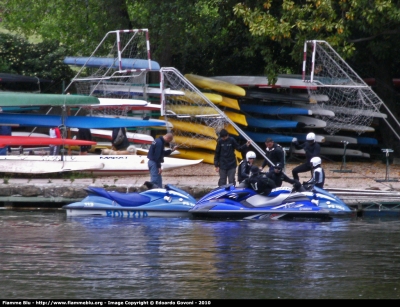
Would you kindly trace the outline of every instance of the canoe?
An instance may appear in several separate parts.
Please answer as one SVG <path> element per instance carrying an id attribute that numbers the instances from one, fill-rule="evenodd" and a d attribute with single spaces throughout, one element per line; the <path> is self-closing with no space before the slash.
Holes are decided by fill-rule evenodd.
<path id="1" fill-rule="evenodd" d="M 48 79 L 44 79 L 35 77 L 21 75 L 15 74 L 4 73 L 0 73 L 0 83 L 33 83 L 38 84 L 38 82 L 45 83 L 52 83 L 53 81 Z"/>
<path id="2" fill-rule="evenodd" d="M 214 160 L 215 152 L 213 151 L 204 150 L 200 149 L 179 149 L 179 154 L 175 156 L 177 157 L 187 159 L 203 159 L 203 163 L 212 164 L 214 164 Z M 240 160 L 242 159 L 242 154 L 236 150 L 235 149 L 235 154 L 237 159 Z"/>
<path id="3" fill-rule="evenodd" d="M 65 57 L 63 63 L 69 65 L 80 66 L 97 68 L 101 67 L 105 67 L 122 70 L 130 70 L 134 69 L 141 70 L 147 69 L 148 70 L 160 70 L 160 66 L 157 62 L 144 59 L 121 58 L 121 62 L 118 58 L 104 57 Z"/>
<path id="4" fill-rule="evenodd" d="M 6 136 L 0 135 L 0 147 L 20 145 L 33 146 L 58 145 L 56 146 L 65 145 L 75 145 L 79 146 L 96 145 L 96 142 L 92 141 L 72 139 L 53 138 L 47 137 L 36 137 L 30 136 L 32 137 L 20 136 Z"/>
<path id="5" fill-rule="evenodd" d="M 96 144 L 97 145 L 92 145 L 88 152 L 92 153 L 96 153 L 101 152 L 102 149 L 112 149 L 112 143 L 110 142 L 101 142 L 101 141 Z M 71 145 L 72 146 L 68 145 L 64 147 L 69 150 L 78 152 L 80 151 L 80 147 L 79 146 Z"/>
<path id="6" fill-rule="evenodd" d="M 219 115 L 218 111 L 211 107 L 203 106 L 197 106 L 177 105 L 171 105 L 167 106 L 167 110 L 169 110 L 176 114 L 181 114 L 181 115 L 185 114 L 190 115 Z"/>
<path id="7" fill-rule="evenodd" d="M 294 133 L 290 134 L 297 138 L 298 141 L 302 142 L 306 141 L 306 137 L 308 133 Z M 315 137 L 315 141 L 318 143 L 323 143 L 327 140 L 326 139 L 323 135 L 316 134 Z"/>
<path id="8" fill-rule="evenodd" d="M 9 168 L 12 164 L 18 164 L 22 161 L 28 161 L 31 168 L 37 169 L 36 163 L 41 164 L 43 168 L 42 172 L 43 173 L 50 172 L 48 173 L 55 172 L 48 167 L 50 166 L 44 167 L 43 166 L 43 162 L 56 161 L 71 164 L 71 170 L 75 162 L 79 162 L 76 165 L 86 164 L 86 166 L 104 164 L 104 168 L 91 170 L 85 169 L 80 170 L 79 172 L 88 173 L 94 176 L 128 176 L 140 174 L 149 174 L 148 166 L 147 164 L 148 160 L 146 156 L 138 155 L 81 155 L 49 156 L 29 155 L 27 156 L 0 156 L 0 172 L 11 172 L 11 169 L 7 169 L 7 164 Z M 166 157 L 165 156 L 163 165 L 163 171 L 167 171 L 178 168 L 199 164 L 202 160 L 202 158 L 195 160 Z M 32 173 L 31 169 L 20 169 L 18 173 Z M 62 157 L 65 161 L 60 161 Z"/>
<path id="9" fill-rule="evenodd" d="M 189 146 L 195 148 L 199 148 L 211 150 L 215 150 L 217 145 L 217 141 L 214 139 L 199 139 L 176 135 L 174 138 L 173 142 L 177 144 L 178 145 L 184 145 Z"/>
<path id="10" fill-rule="evenodd" d="M 261 119 L 251 118 L 247 117 L 248 126 L 250 127 L 263 128 L 271 129 L 280 128 L 298 128 L 304 126 L 304 124 L 292 120 L 266 119 Z"/>
<path id="11" fill-rule="evenodd" d="M 361 145 L 378 145 L 378 140 L 374 138 L 366 137 L 356 137 L 357 143 Z"/>
<path id="12" fill-rule="evenodd" d="M 145 134 L 126 132 L 126 136 L 127 136 L 129 142 L 143 144 L 150 144 L 155 140 L 152 136 Z M 112 140 L 112 130 L 94 129 L 90 129 L 93 138 L 94 137 L 103 138 L 108 140 Z M 78 128 L 72 128 L 70 129 L 72 133 L 78 133 Z"/>
<path id="13" fill-rule="evenodd" d="M 184 131 L 191 133 L 199 134 L 213 138 L 217 139 L 218 138 L 214 128 L 205 125 L 192 123 L 190 122 L 171 119 L 167 120 L 173 125 L 173 130 L 177 130 Z"/>
<path id="14" fill-rule="evenodd" d="M 294 116 L 290 116 L 291 119 L 305 124 L 305 127 L 303 128 L 322 128 L 326 127 L 327 123 L 325 121 L 309 116 L 296 115 Z"/>
<path id="15" fill-rule="evenodd" d="M 335 114 L 332 110 L 328 110 L 318 105 L 301 103 L 297 102 L 291 102 L 290 105 L 297 108 L 301 108 L 309 110 L 311 110 L 312 114 L 312 115 L 316 115 L 334 117 L 335 115 Z"/>
<path id="16" fill-rule="evenodd" d="M 265 143 L 266 138 L 271 138 L 273 139 L 275 143 L 290 143 L 294 140 L 294 136 L 283 135 L 275 134 L 271 134 L 260 132 L 244 131 L 248 137 L 249 136 L 254 142 L 259 143 Z"/>
<path id="17" fill-rule="evenodd" d="M 133 99 L 110 98 L 98 98 L 100 102 L 100 104 L 94 105 L 90 105 L 90 108 L 102 109 L 107 108 L 121 108 L 125 110 L 127 109 L 130 110 L 142 110 L 146 111 L 161 110 L 161 105 L 159 104 L 152 104 L 145 100 Z"/>
<path id="18" fill-rule="evenodd" d="M 337 156 L 343 156 L 344 152 L 344 148 L 328 147 L 321 147 L 321 155 L 325 155 L 327 156 L 332 155 Z M 346 156 L 365 157 L 367 157 L 362 151 L 358 150 L 350 149 L 346 148 Z M 305 153 L 303 149 L 297 150 L 299 149 L 293 149 L 293 153 L 298 154 L 305 155 Z"/>
<path id="19" fill-rule="evenodd" d="M 100 170 L 104 168 L 104 164 L 98 162 L 90 163 L 86 162 L 66 161 L 54 161 L 50 160 L 46 161 L 37 161 L 25 160 L 19 159 L 17 163 L 13 160 L 0 160 L 0 173 L 17 173 L 40 174 L 55 173 L 77 171 L 87 171 Z"/>
<path id="20" fill-rule="evenodd" d="M 305 89 L 317 89 L 317 83 L 311 82 L 305 82 L 298 78 L 291 77 L 287 77 L 284 75 L 278 75 L 277 82 L 273 85 L 269 84 L 267 76 L 215 76 L 211 78 L 213 79 L 223 81 L 243 87 L 273 88 L 282 88 Z"/>
<path id="21" fill-rule="evenodd" d="M 236 136 L 239 136 L 239 134 L 233 126 L 229 123 L 225 126 L 225 128 L 229 134 Z"/>
<path id="22" fill-rule="evenodd" d="M 349 142 L 347 143 L 349 144 L 357 144 L 357 138 L 353 137 L 344 136 L 338 135 L 320 135 L 324 137 L 326 142 L 337 143 Z"/>
<path id="23" fill-rule="evenodd" d="M 339 130 L 357 132 L 357 133 L 374 132 L 375 130 L 373 127 L 360 125 L 346 124 L 340 124 L 342 123 L 338 124 Z M 328 122 L 327 128 L 329 128 L 329 124 Z"/>
<path id="24" fill-rule="evenodd" d="M 288 93 L 280 93 L 272 92 L 269 90 L 263 90 L 256 88 L 258 89 L 247 89 L 246 93 L 246 97 L 250 98 L 250 100 L 257 99 L 270 102 L 290 102 L 297 101 L 305 103 L 309 103 L 309 99 L 306 97 L 292 94 Z"/>
<path id="25" fill-rule="evenodd" d="M 162 92 L 165 95 L 175 95 L 180 96 L 184 95 L 184 91 L 172 90 L 169 88 L 162 89 L 162 90 L 158 87 L 138 86 L 134 86 L 129 84 L 121 83 L 112 83 L 104 83 L 97 85 L 90 90 L 96 93 L 101 93 L 99 94 L 108 93 L 112 93 L 121 95 L 122 94 L 137 94 L 137 96 L 142 96 L 147 94 L 160 95 Z"/>
<path id="26" fill-rule="evenodd" d="M 56 127 L 63 124 L 67 127 L 84 128 L 108 128 L 131 127 L 148 127 L 157 126 L 161 127 L 166 126 L 165 122 L 153 120 L 145 120 L 141 119 L 139 120 L 115 118 L 110 118 L 90 116 L 68 116 L 63 119 L 61 116 L 53 115 L 22 114 L 0 113 L 0 122 L 4 125 L 14 126 L 47 127 Z"/>
<path id="27" fill-rule="evenodd" d="M 323 107 L 334 112 L 338 114 L 358 115 L 373 117 L 380 118 L 387 118 L 387 114 L 370 110 L 352 108 L 346 107 L 342 107 L 330 105 L 326 105 Z"/>
<path id="28" fill-rule="evenodd" d="M 171 97 L 174 98 L 172 99 L 184 101 L 192 104 L 196 104 L 207 105 L 207 101 L 199 94 L 198 93 L 186 90 L 183 90 L 184 95 Z M 202 93 L 205 97 L 209 99 L 212 103 L 217 104 L 221 103 L 223 99 L 221 95 L 213 93 Z"/>
<path id="29" fill-rule="evenodd" d="M 184 76 L 192 83 L 197 87 L 204 89 L 209 89 L 218 92 L 223 93 L 234 96 L 246 96 L 246 91 L 242 88 L 238 86 L 228 82 L 214 79 L 215 78 L 210 78 L 192 74 L 185 74 Z"/>
<path id="30" fill-rule="evenodd" d="M 0 107 L 31 106 L 79 106 L 86 105 L 99 104 L 100 103 L 97 97 L 92 96 L 78 95 L 72 95 L 50 94 L 29 93 L 15 92 L 0 92 Z"/>
<path id="31" fill-rule="evenodd" d="M 13 112 L 17 113 L 21 112 L 28 112 L 40 110 L 40 107 L 38 106 L 34 107 L 0 107 L 0 112 Z"/>
<path id="32" fill-rule="evenodd" d="M 239 124 L 244 126 L 248 126 L 247 120 L 245 115 L 232 111 L 225 110 L 224 112 L 226 116 L 228 116 L 234 123 Z"/>
<path id="33" fill-rule="evenodd" d="M 303 108 L 291 107 L 279 105 L 267 105 L 247 104 L 242 104 L 241 106 L 241 110 L 245 112 L 258 113 L 258 114 L 275 115 L 312 115 L 312 111 L 308 109 Z"/>
<path id="34" fill-rule="evenodd" d="M 216 104 L 221 107 L 227 107 L 236 110 L 240 110 L 240 107 L 237 99 L 233 99 L 228 97 L 222 96 L 222 102 Z"/>

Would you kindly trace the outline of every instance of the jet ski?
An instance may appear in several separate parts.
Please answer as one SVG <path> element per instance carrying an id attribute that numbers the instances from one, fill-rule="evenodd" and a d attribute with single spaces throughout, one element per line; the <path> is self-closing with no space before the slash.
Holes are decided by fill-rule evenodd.
<path id="1" fill-rule="evenodd" d="M 315 186 L 303 186 L 297 191 L 289 187 L 281 187 L 273 189 L 267 196 L 258 194 L 249 187 L 236 187 L 233 185 L 227 185 L 215 189 L 200 199 L 193 208 L 189 211 L 194 218 L 212 218 L 235 219 L 261 219 L 284 220 L 297 220 L 301 219 L 312 220 L 330 220 L 334 217 L 343 216 L 351 216 L 354 212 L 338 197 L 322 189 Z"/>
<path id="2" fill-rule="evenodd" d="M 188 193 L 172 185 L 168 184 L 163 188 L 154 187 L 148 181 L 146 184 L 150 190 L 138 193 L 123 193 L 115 191 L 108 191 L 102 188 L 96 187 L 90 187 L 85 190 L 89 194 L 81 201 L 62 206 L 62 208 L 66 210 L 67 216 L 95 216 L 116 217 L 135 218 L 158 217 L 190 217 L 189 210 L 195 206 L 196 200 Z"/>

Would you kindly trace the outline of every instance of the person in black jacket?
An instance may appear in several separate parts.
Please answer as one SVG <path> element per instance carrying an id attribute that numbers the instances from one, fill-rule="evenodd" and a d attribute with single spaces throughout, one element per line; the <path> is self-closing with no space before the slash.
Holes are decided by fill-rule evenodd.
<path id="1" fill-rule="evenodd" d="M 218 139 L 214 157 L 214 161 L 215 171 L 219 172 L 219 176 L 218 186 L 222 186 L 227 184 L 227 179 L 229 184 L 236 184 L 235 180 L 235 176 L 237 164 L 237 158 L 236 160 L 235 150 L 242 151 L 245 147 L 250 145 L 250 141 L 247 141 L 247 143 L 241 146 L 237 142 L 234 138 L 229 136 L 227 130 L 223 129 L 220 132 L 220 138 Z"/>
<path id="2" fill-rule="evenodd" d="M 246 154 L 246 159 L 243 159 L 240 163 L 238 169 L 238 182 L 241 183 L 241 182 L 249 177 L 250 170 L 255 160 L 256 156 L 255 152 L 251 151 L 248 151 Z"/>
<path id="3" fill-rule="evenodd" d="M 153 185 L 152 187 L 157 187 L 162 188 L 162 165 L 161 165 L 164 161 L 164 156 L 169 156 L 172 152 L 178 148 L 178 145 L 169 150 L 165 150 L 165 143 L 170 143 L 173 139 L 173 133 L 168 133 L 163 136 L 161 136 L 153 141 L 149 149 L 147 157 L 148 159 L 148 166 L 150 173 L 150 180 Z"/>
<path id="4" fill-rule="evenodd" d="M 82 140 L 86 140 L 91 141 L 92 139 L 91 130 L 86 128 L 79 128 L 78 131 L 78 139 Z M 81 146 L 80 147 L 80 155 L 87 155 L 88 151 L 91 149 L 91 145 L 83 145 Z"/>
<path id="5" fill-rule="evenodd" d="M 275 182 L 276 186 L 277 187 L 281 187 L 283 182 L 284 181 L 289 183 L 295 185 L 296 190 L 300 188 L 301 185 L 299 181 L 289 178 L 282 170 L 284 165 L 280 163 L 276 163 L 273 171 L 269 171 L 267 175 L 267 177 L 271 179 Z"/>
<path id="6" fill-rule="evenodd" d="M 266 173 L 262 173 L 257 166 L 253 165 L 250 172 L 250 177 L 244 181 L 248 184 L 249 188 L 250 187 L 259 194 L 267 196 L 271 193 L 272 189 L 276 188 L 276 185 L 274 181 L 268 177 Z"/>
<path id="7" fill-rule="evenodd" d="M 299 142 L 295 138 L 293 143 L 296 149 L 304 149 L 306 157 L 306 162 L 294 168 L 292 171 L 293 178 L 298 181 L 299 181 L 299 173 L 310 171 L 312 170 L 312 167 L 310 162 L 312 158 L 320 155 L 320 146 L 315 140 L 315 134 L 311 132 L 307 134 L 306 138 L 306 142 L 302 144 L 297 143 Z"/>
<path id="8" fill-rule="evenodd" d="M 121 128 L 114 128 L 112 132 L 112 143 L 113 147 L 117 150 L 126 150 L 129 145 L 129 141 L 126 135 L 126 128 Z M 122 132 L 122 137 L 121 135 Z"/>
<path id="9" fill-rule="evenodd" d="M 267 138 L 265 142 L 266 147 L 265 154 L 268 159 L 269 160 L 265 159 L 262 164 L 262 170 L 267 164 L 269 167 L 269 171 L 273 171 L 274 170 L 274 166 L 278 163 L 284 164 L 284 154 L 285 154 L 282 148 L 279 144 L 275 144 L 272 138 Z M 272 161 L 273 165 L 270 163 Z"/>

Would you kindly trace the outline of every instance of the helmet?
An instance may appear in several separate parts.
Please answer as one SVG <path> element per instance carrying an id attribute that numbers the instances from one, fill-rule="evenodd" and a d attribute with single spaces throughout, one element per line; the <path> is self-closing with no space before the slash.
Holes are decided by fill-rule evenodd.
<path id="1" fill-rule="evenodd" d="M 249 178 L 250 177 L 256 176 L 258 175 L 260 171 L 258 167 L 254 165 L 253 165 L 250 170 Z"/>
<path id="2" fill-rule="evenodd" d="M 320 157 L 313 157 L 310 161 L 311 165 L 314 167 L 315 167 L 321 164 L 322 162 Z"/>
<path id="3" fill-rule="evenodd" d="M 315 134 L 311 132 L 312 133 L 308 133 L 306 137 L 306 140 L 309 141 L 315 141 Z"/>
<path id="4" fill-rule="evenodd" d="M 283 168 L 283 164 L 279 162 L 277 163 L 276 163 L 274 167 L 275 169 L 279 169 L 282 170 Z"/>
<path id="5" fill-rule="evenodd" d="M 253 159 L 257 158 L 256 157 L 256 156 L 255 152 L 251 151 L 250 151 L 246 153 L 246 160 Z"/>

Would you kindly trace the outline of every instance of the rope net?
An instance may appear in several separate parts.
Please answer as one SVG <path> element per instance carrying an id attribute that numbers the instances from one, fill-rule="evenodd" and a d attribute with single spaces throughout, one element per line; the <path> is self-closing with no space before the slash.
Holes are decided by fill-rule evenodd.
<path id="1" fill-rule="evenodd" d="M 304 51 L 303 74 L 303 80 L 310 83 L 308 91 L 310 97 L 316 97 L 310 109 L 324 109 L 334 111 L 335 117 L 320 115 L 315 116 L 323 120 L 328 124 L 324 129 L 330 134 L 334 134 L 341 130 L 349 130 L 354 131 L 359 134 L 369 131 L 374 116 L 376 116 L 383 102 L 379 98 L 372 90 L 331 47 L 326 41 L 306 41 Z"/>

